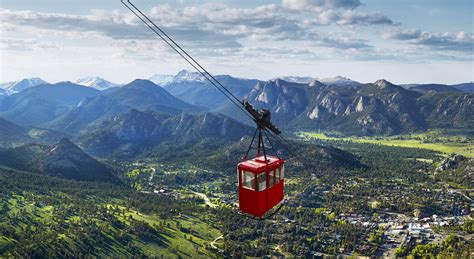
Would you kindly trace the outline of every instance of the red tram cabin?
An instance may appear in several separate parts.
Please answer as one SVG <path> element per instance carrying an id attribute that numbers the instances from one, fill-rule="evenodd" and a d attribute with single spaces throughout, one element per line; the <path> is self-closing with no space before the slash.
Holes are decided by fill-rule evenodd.
<path id="1" fill-rule="evenodd" d="M 260 219 L 264 219 L 265 214 L 277 205 L 282 202 L 284 195 L 284 160 L 275 152 L 275 156 L 269 156 L 266 151 L 265 142 L 269 144 L 271 150 L 275 151 L 271 141 L 268 137 L 267 131 L 278 136 L 281 132 L 276 126 L 271 123 L 271 115 L 269 109 L 262 109 L 258 111 L 246 100 L 243 100 L 242 104 L 247 112 L 253 117 L 257 127 L 243 160 L 237 167 L 238 179 L 239 207 L 241 212 L 251 215 Z M 253 146 L 255 139 L 258 145 L 254 148 L 258 151 L 254 159 L 247 159 L 249 153 Z M 274 213 L 278 212 L 280 206 Z"/>
<path id="2" fill-rule="evenodd" d="M 238 170 L 237 168 L 238 178 L 239 206 L 241 211 L 259 218 L 263 218 L 264 214 L 282 201 L 284 196 L 284 160 L 273 156 L 266 156 L 267 160 L 265 162 L 265 156 L 260 156 L 256 158 L 244 161 L 238 164 Z"/>

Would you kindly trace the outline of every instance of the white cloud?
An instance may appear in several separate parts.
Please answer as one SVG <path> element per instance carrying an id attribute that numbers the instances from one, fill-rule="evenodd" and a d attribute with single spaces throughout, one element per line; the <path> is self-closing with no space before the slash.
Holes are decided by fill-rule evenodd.
<path id="1" fill-rule="evenodd" d="M 316 18 L 308 19 L 303 20 L 303 24 L 308 25 L 328 25 L 332 24 L 345 25 L 352 25 L 350 26 L 359 25 L 365 26 L 376 25 L 396 25 L 398 24 L 386 16 L 380 13 L 367 13 L 359 12 L 352 10 L 348 10 L 342 13 L 334 10 L 327 10 L 317 14 Z"/>
<path id="2" fill-rule="evenodd" d="M 186 49 L 206 64 L 225 64 L 226 68 L 251 74 L 258 68 L 247 69 L 248 64 L 256 64 L 280 71 L 286 69 L 284 64 L 292 64 L 299 68 L 317 60 L 326 62 L 375 61 L 417 62 L 421 60 L 445 60 L 466 61 L 465 52 L 472 52 L 472 33 L 431 33 L 418 30 L 403 30 L 394 26 L 399 24 L 382 13 L 362 11 L 356 8 L 362 4 L 357 0 L 303 0 L 297 1 L 285 0 L 280 4 L 261 5 L 250 8 L 236 8 L 220 4 L 182 5 L 177 6 L 159 5 L 147 10 L 147 14 Z M 10 59 L 18 60 L 17 69 L 30 64 L 34 72 L 49 61 L 56 68 L 70 67 L 77 70 L 84 63 L 84 71 L 93 71 L 94 66 L 98 69 L 111 66 L 121 68 L 134 65 L 136 71 L 152 71 L 157 64 L 165 64 L 161 69 L 175 70 L 186 66 L 167 46 L 156 40 L 156 36 L 131 13 L 126 9 L 119 11 L 91 10 L 88 14 L 77 15 L 0 9 L 0 21 L 3 33 L 1 47 Z M 374 26 L 382 31 L 382 37 L 396 42 L 381 40 Z M 64 65 L 62 60 L 67 58 L 69 63 Z M 9 72 L 15 72 L 12 65 Z M 41 60 L 36 56 L 42 53 Z M 224 68 L 216 66 L 217 71 Z"/>
<path id="3" fill-rule="evenodd" d="M 314 10 L 318 11 L 330 9 L 339 9 L 337 8 L 346 9 L 352 9 L 357 7 L 361 5 L 360 0 L 282 0 L 282 4 L 285 8 L 296 11 L 303 11 Z"/>
<path id="4" fill-rule="evenodd" d="M 23 51 L 46 50 L 56 50 L 60 48 L 61 46 L 62 45 L 54 42 L 42 42 L 37 40 L 25 39 L 6 38 L 2 38 L 0 41 L 0 49 L 6 50 L 9 51 Z"/>
<path id="5" fill-rule="evenodd" d="M 339 39 L 335 35 L 328 36 L 316 31 L 308 22 L 293 17 L 287 13 L 280 6 L 272 4 L 259 6 L 255 8 L 231 8 L 221 5 L 188 6 L 180 9 L 165 5 L 154 6 L 150 11 L 151 18 L 187 48 L 197 49 L 201 52 L 207 48 L 210 53 L 223 53 L 225 49 L 241 49 L 249 41 L 309 41 L 330 48 L 365 48 L 370 46 L 362 40 L 358 39 L 343 38 Z M 93 34 L 102 35 L 117 40 L 135 40 L 148 41 L 157 37 L 133 16 L 115 11 L 109 12 L 101 10 L 93 10 L 89 15 L 75 15 L 21 11 L 1 10 L 1 22 L 18 26 L 36 28 L 44 30 L 60 31 L 68 34 L 77 33 L 77 37 L 84 37 L 84 34 Z M 336 14 L 327 19 L 327 23 L 340 22 L 340 24 L 351 24 L 355 23 L 357 15 Z M 326 13 L 321 13 L 323 18 Z"/>
<path id="6" fill-rule="evenodd" d="M 383 24 L 392 25 L 396 23 L 390 19 L 386 16 L 381 13 L 375 12 L 377 13 L 362 13 L 350 10 L 349 10 L 345 12 L 336 20 L 337 25 L 338 24 L 343 25 L 378 25 Z"/>
<path id="7" fill-rule="evenodd" d="M 415 45 L 441 51 L 452 51 L 467 52 L 473 54 L 474 52 L 474 34 L 472 33 L 462 31 L 460 32 L 446 32 L 436 33 L 413 29 L 408 29 L 404 30 L 400 29 L 388 29 L 381 31 L 382 37 L 400 42 L 406 42 Z"/>

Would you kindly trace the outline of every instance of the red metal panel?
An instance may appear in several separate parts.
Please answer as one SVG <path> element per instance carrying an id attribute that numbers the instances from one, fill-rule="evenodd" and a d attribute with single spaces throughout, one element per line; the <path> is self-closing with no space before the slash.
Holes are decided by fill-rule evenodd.
<path id="1" fill-rule="evenodd" d="M 258 198 L 255 191 L 247 189 L 248 188 L 239 188 L 239 207 L 242 212 L 245 212 L 253 215 L 253 214 L 257 213 L 257 200 Z"/>
<path id="2" fill-rule="evenodd" d="M 284 192 L 284 184 L 283 180 L 282 180 L 271 188 L 271 189 L 268 190 L 268 205 L 269 209 L 273 208 L 274 206 L 278 204 L 283 200 Z"/>
<path id="3" fill-rule="evenodd" d="M 281 168 L 284 163 L 284 160 L 278 158 L 269 156 L 267 163 L 265 161 L 263 157 L 254 158 L 238 164 L 239 176 L 239 207 L 242 212 L 250 214 L 256 217 L 263 217 L 266 212 L 282 201 L 284 194 L 284 180 L 282 179 L 276 184 L 270 187 L 270 171 L 275 170 L 280 171 L 276 168 Z M 242 171 L 251 172 L 255 174 L 255 179 L 253 184 L 254 190 L 249 189 L 242 186 L 242 177 L 241 175 Z M 266 176 L 266 190 L 258 191 L 257 175 L 262 172 L 265 172 Z"/>

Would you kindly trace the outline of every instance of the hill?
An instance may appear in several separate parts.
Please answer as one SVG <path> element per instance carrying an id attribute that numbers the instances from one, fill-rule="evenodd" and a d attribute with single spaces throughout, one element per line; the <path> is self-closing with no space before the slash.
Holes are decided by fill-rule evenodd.
<path id="1" fill-rule="evenodd" d="M 68 139 L 65 138 L 60 140 L 57 144 L 51 147 L 37 144 L 31 144 L 18 147 L 0 150 L 0 164 L 14 169 L 38 173 L 45 175 L 68 179 L 84 181 L 90 181 L 113 182 L 118 183 L 119 181 L 114 175 L 111 169 L 94 159 L 85 153 Z"/>
<path id="2" fill-rule="evenodd" d="M 65 134 L 51 130 L 33 127 L 22 127 L 4 119 L 0 118 L 0 147 L 10 147 L 33 143 L 51 144 L 58 141 L 65 136 Z"/>

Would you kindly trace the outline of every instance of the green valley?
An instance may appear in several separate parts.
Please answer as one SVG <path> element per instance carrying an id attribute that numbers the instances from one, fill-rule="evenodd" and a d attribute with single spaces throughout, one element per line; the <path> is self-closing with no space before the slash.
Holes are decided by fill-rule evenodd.
<path id="1" fill-rule="evenodd" d="M 474 158 L 474 131 L 459 131 L 433 130 L 425 133 L 408 134 L 392 136 L 376 136 L 372 137 L 366 136 L 344 136 L 343 134 L 330 132 L 326 133 L 306 132 L 299 132 L 298 136 L 304 139 L 316 139 L 332 141 L 347 141 L 359 143 L 365 143 L 401 147 L 426 149 L 436 151 L 446 155 L 454 153 L 460 154 L 469 157 Z"/>

